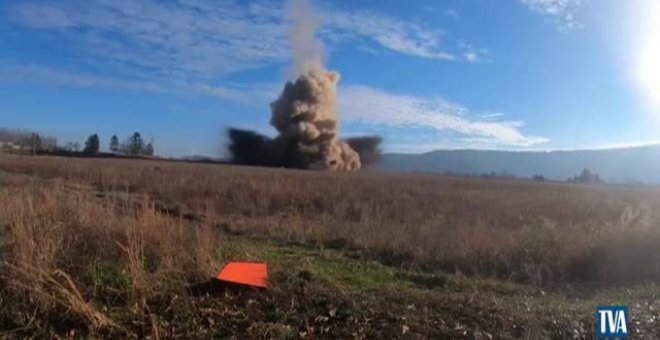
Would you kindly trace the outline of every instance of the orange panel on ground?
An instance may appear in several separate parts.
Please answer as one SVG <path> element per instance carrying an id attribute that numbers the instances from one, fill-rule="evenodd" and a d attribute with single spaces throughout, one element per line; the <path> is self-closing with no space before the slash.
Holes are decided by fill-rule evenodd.
<path id="1" fill-rule="evenodd" d="M 219 274 L 217 278 L 222 281 L 247 285 L 256 287 L 265 288 L 267 287 L 267 267 L 266 263 L 253 263 L 231 262 L 225 266 Z"/>

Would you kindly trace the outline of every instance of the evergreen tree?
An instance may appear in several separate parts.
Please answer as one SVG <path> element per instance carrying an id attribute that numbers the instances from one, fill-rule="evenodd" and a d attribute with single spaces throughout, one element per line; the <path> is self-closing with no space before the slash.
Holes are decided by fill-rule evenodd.
<path id="1" fill-rule="evenodd" d="M 119 150 L 119 141 L 117 135 L 113 135 L 111 138 L 109 148 L 111 152 L 118 152 Z"/>
<path id="2" fill-rule="evenodd" d="M 130 155 L 135 156 L 140 155 L 142 151 L 144 142 L 141 136 L 138 132 L 136 132 L 130 137 L 128 145 L 129 149 L 128 150 Z"/>
<path id="3" fill-rule="evenodd" d="M 100 148 L 100 143 L 99 136 L 96 134 L 92 134 L 94 135 L 89 136 L 86 142 L 85 143 L 85 147 L 83 151 L 86 154 L 90 155 L 94 155 L 98 153 Z"/>

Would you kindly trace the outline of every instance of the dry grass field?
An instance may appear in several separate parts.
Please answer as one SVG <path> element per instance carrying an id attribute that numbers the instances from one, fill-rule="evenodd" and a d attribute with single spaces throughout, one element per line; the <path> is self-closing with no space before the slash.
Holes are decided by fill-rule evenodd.
<path id="1" fill-rule="evenodd" d="M 628 304 L 632 310 L 634 338 L 660 338 L 659 302 L 660 258 L 660 189 L 570 185 L 554 183 L 468 179 L 437 176 L 369 173 L 342 174 L 154 161 L 56 158 L 0 155 L 0 336 L 12 338 L 98 338 L 326 338 L 593 339 L 595 307 L 602 304 Z M 266 261 L 269 265 L 271 288 L 262 291 L 220 287 L 210 279 L 229 260 Z"/>

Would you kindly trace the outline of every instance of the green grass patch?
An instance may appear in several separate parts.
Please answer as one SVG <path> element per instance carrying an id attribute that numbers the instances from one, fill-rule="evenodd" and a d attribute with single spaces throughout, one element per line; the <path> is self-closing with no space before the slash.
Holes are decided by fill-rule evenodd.
<path id="1" fill-rule="evenodd" d="M 87 266 L 86 276 L 94 289 L 105 288 L 109 287 L 117 289 L 122 289 L 127 288 L 130 284 L 130 278 L 125 269 L 119 264 L 114 262 L 104 261 L 100 259 L 95 259 Z"/>
<path id="2" fill-rule="evenodd" d="M 225 261 L 248 261 L 267 262 L 272 272 L 286 274 L 283 276 L 291 276 L 299 274 L 307 279 L 316 280 L 347 289 L 362 291 L 375 291 L 387 289 L 442 289 L 451 281 L 446 274 L 441 272 L 420 272 L 382 265 L 376 262 L 353 258 L 338 250 L 328 249 L 319 249 L 297 246 L 283 246 L 260 241 L 226 240 L 218 250 L 218 256 Z"/>

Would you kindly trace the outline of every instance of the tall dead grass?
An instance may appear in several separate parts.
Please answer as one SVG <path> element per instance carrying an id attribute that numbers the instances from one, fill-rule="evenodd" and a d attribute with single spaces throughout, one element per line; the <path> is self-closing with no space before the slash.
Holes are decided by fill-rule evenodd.
<path id="1" fill-rule="evenodd" d="M 204 280 L 213 275 L 217 265 L 214 251 L 218 244 L 218 236 L 209 225 L 188 223 L 184 220 L 163 215 L 146 198 L 123 193 L 116 193 L 107 197 L 99 197 L 81 187 L 71 191 L 70 185 L 56 181 L 47 183 L 40 180 L 32 180 L 17 186 L 0 187 L 0 264 L 0 281 L 3 287 L 0 292 L 13 302 L 42 316 L 42 320 L 63 317 L 71 322 L 83 323 L 94 329 L 114 329 L 118 325 L 107 312 L 107 304 L 101 308 L 91 301 L 104 300 L 104 295 L 114 295 L 113 302 L 121 307 L 130 306 L 138 318 L 147 316 L 146 301 L 156 295 L 184 289 L 188 283 Z M 100 284 L 101 290 L 93 289 Z"/>
<path id="2" fill-rule="evenodd" d="M 86 186 L 98 196 L 120 200 L 113 209 L 135 199 L 142 208 L 129 220 L 141 232 L 135 236 L 125 227 L 100 226 L 104 234 L 113 233 L 123 247 L 99 246 L 105 253 L 115 251 L 126 257 L 131 248 L 136 255 L 143 248 L 146 272 L 157 262 L 158 267 L 170 272 L 183 271 L 181 263 L 192 263 L 201 272 L 208 271 L 213 245 L 210 229 L 214 226 L 229 233 L 242 233 L 330 247 L 353 248 L 384 263 L 407 266 L 437 268 L 474 275 L 491 276 L 540 285 L 575 283 L 621 284 L 660 279 L 660 252 L 655 251 L 660 242 L 660 190 L 656 188 L 632 188 L 453 178 L 440 176 L 379 174 L 375 173 L 339 174 L 214 165 L 148 161 L 40 158 L 3 156 L 0 171 L 52 181 L 64 180 L 63 189 L 74 184 Z M 86 206 L 81 218 L 97 222 L 104 213 L 109 220 L 117 219 L 112 209 Z M 205 222 L 193 229 L 176 219 Z M 58 206 L 44 215 L 61 214 Z M 33 251 L 29 244 L 24 244 L 25 252 Z M 181 244 L 194 244 L 184 251 Z"/>

